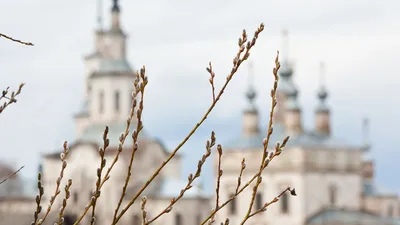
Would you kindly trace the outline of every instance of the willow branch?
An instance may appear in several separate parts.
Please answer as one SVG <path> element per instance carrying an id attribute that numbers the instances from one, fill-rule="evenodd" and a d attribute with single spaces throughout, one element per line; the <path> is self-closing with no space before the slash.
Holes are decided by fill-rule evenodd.
<path id="1" fill-rule="evenodd" d="M 229 75 L 227 76 L 226 81 L 216 98 L 212 103 L 204 115 L 179 145 L 173 150 L 169 156 L 154 173 L 150 178 L 144 185 L 135 195 L 129 202 L 125 208 L 121 212 L 118 216 L 116 222 L 120 221 L 119 220 L 129 208 L 149 185 L 156 178 L 160 172 L 169 162 L 176 154 L 179 150 L 190 138 L 202 124 L 206 119 L 214 108 L 217 102 L 218 102 L 232 78 L 239 68 L 242 63 L 249 58 L 251 48 L 255 45 L 259 34 L 263 31 L 265 25 L 261 24 L 257 30 L 251 42 L 250 41 L 245 44 L 247 40 L 247 35 L 244 29 L 241 39 L 240 37 L 238 43 L 239 47 L 239 51 L 233 61 L 233 67 Z M 241 54 L 244 52 L 246 53 L 241 58 Z"/>

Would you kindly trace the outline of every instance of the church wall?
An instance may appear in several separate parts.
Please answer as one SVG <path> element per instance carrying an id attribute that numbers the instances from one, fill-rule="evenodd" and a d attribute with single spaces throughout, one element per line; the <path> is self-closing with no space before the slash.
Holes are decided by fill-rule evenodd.
<path id="1" fill-rule="evenodd" d="M 32 220 L 33 218 L 33 213 L 36 207 L 36 206 L 35 202 L 33 198 L 32 199 L 26 198 L 28 199 L 24 199 L 24 197 L 17 197 L 15 198 L 11 197 L 11 198 L 0 200 L 0 214 L 3 213 L 11 214 L 16 213 L 22 213 L 20 214 L 28 213 L 32 214 Z"/>
<path id="2" fill-rule="evenodd" d="M 131 96 L 133 88 L 133 77 L 103 77 L 92 79 L 92 92 L 90 110 L 93 122 L 100 122 L 105 123 L 113 121 L 125 121 L 130 110 L 132 105 L 131 102 L 132 97 Z M 115 92 L 119 90 L 120 96 L 120 108 L 119 112 L 116 111 L 115 106 Z M 103 111 L 100 113 L 100 92 L 104 93 L 103 107 Z"/>
<path id="3" fill-rule="evenodd" d="M 386 196 L 381 195 L 383 196 L 375 195 L 377 196 L 364 196 L 363 199 L 363 205 L 364 209 L 371 212 L 376 213 L 382 216 L 395 217 L 400 217 L 400 200 L 397 196 L 393 195 L 393 196 L 388 195 Z"/>
<path id="4" fill-rule="evenodd" d="M 252 220 L 254 223 L 259 222 L 267 223 L 272 222 L 277 225 L 298 224 L 302 224 L 304 220 L 304 208 L 303 204 L 305 200 L 303 195 L 304 189 L 304 182 L 303 177 L 300 172 L 292 171 L 287 172 L 272 168 L 272 171 L 267 168 L 263 175 L 263 179 L 258 192 L 262 195 L 263 203 L 269 202 L 288 186 L 295 187 L 299 196 L 289 196 L 288 213 L 282 213 L 280 206 L 280 201 L 274 204 L 263 214 L 253 217 Z M 255 174 L 254 172 L 259 166 L 260 152 L 226 152 L 222 166 L 224 173 L 221 179 L 221 191 L 222 195 L 220 196 L 221 202 L 227 201 L 235 190 L 242 157 L 246 157 L 247 166 L 242 181 L 242 185 L 246 183 Z M 229 205 L 221 210 L 218 216 L 219 221 L 229 217 L 231 220 L 230 224 L 239 224 L 241 220 L 247 211 L 251 197 L 253 184 L 248 189 L 243 192 L 235 201 L 237 205 L 237 213 L 231 214 L 229 211 Z M 280 161 L 280 156 L 272 161 L 270 165 L 278 165 Z M 213 200 L 215 202 L 215 195 Z"/>
<path id="5" fill-rule="evenodd" d="M 210 205 L 208 199 L 198 198 L 182 198 L 179 202 L 174 205 L 173 210 L 169 213 L 164 215 L 153 224 L 156 225 L 174 225 L 178 215 L 181 215 L 182 224 L 187 225 L 193 225 L 200 224 L 199 222 L 206 218 L 210 212 Z M 162 199 L 154 200 L 150 200 L 147 207 L 150 211 L 150 219 L 157 215 L 169 205 L 171 198 L 164 198 Z"/>
<path id="6" fill-rule="evenodd" d="M 91 121 L 90 122 L 90 117 L 76 117 L 74 123 L 75 121 L 75 137 L 80 137 L 88 125 L 90 125 Z"/>
<path id="7" fill-rule="evenodd" d="M 326 172 L 310 172 L 305 175 L 305 197 L 307 200 L 307 204 L 305 204 L 306 215 L 309 216 L 315 213 L 323 208 L 332 206 L 330 199 L 331 194 L 330 193 L 331 187 L 335 187 L 336 190 L 334 207 L 353 209 L 361 209 L 361 202 L 360 198 L 362 191 L 362 180 L 359 174 L 344 173 Z"/>
<path id="8" fill-rule="evenodd" d="M 120 59 L 124 57 L 125 57 L 125 38 L 121 35 L 117 35 L 112 33 L 105 36 L 104 37 L 104 50 L 106 57 L 108 57 L 112 59 Z"/>

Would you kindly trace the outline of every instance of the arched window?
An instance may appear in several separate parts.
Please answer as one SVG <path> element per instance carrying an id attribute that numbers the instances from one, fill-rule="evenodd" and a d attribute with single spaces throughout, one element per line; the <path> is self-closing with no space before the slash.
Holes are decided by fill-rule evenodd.
<path id="1" fill-rule="evenodd" d="M 183 225 L 182 221 L 182 217 L 180 213 L 177 213 L 175 216 L 175 225 Z"/>
<path id="2" fill-rule="evenodd" d="M 87 90 L 88 94 L 90 94 L 92 90 L 92 88 L 91 84 L 88 84 L 87 86 Z"/>
<path id="3" fill-rule="evenodd" d="M 337 197 L 337 187 L 335 185 L 331 185 L 329 188 L 329 202 L 331 206 L 335 206 L 336 205 Z"/>
<path id="4" fill-rule="evenodd" d="M 133 222 L 132 220 L 133 224 L 134 225 L 141 225 L 141 220 L 140 216 L 135 214 L 133 217 Z"/>
<path id="5" fill-rule="evenodd" d="M 115 91 L 114 98 L 115 98 L 114 100 L 114 104 L 116 105 L 114 105 L 116 112 L 119 112 L 120 110 L 120 93 L 119 91 Z"/>
<path id="6" fill-rule="evenodd" d="M 76 222 L 77 218 L 75 215 L 70 215 L 66 214 L 68 215 L 64 215 L 64 225 L 72 225 Z"/>
<path id="7" fill-rule="evenodd" d="M 279 202 L 280 202 L 281 213 L 285 214 L 288 213 L 289 213 L 289 197 L 288 193 L 284 193 L 286 194 L 283 194 Z"/>
<path id="8" fill-rule="evenodd" d="M 255 198 L 256 204 L 256 210 L 258 210 L 262 208 L 263 206 L 263 197 L 261 193 L 257 193 L 256 196 L 256 200 Z"/>
<path id="9" fill-rule="evenodd" d="M 104 92 L 102 91 L 100 91 L 99 96 L 99 112 L 100 114 L 104 112 Z"/>
<path id="10" fill-rule="evenodd" d="M 229 204 L 229 214 L 233 215 L 236 214 L 237 210 L 237 201 L 235 197 Z M 231 198 L 234 194 L 231 194 L 230 197 Z"/>
<path id="11" fill-rule="evenodd" d="M 76 203 L 78 202 L 78 192 L 75 191 L 73 194 L 73 202 Z"/>

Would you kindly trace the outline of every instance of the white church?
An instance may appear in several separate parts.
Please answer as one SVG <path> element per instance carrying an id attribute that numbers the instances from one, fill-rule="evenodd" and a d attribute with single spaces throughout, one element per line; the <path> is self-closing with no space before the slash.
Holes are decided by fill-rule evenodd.
<path id="1" fill-rule="evenodd" d="M 345 140 L 338 139 L 331 133 L 330 110 L 326 103 L 328 92 L 323 84 L 317 95 L 319 104 L 315 111 L 315 125 L 313 130 L 305 130 L 302 123 L 302 111 L 297 99 L 299 91 L 292 79 L 294 73 L 287 57 L 281 59 L 280 80 L 278 87 L 278 106 L 275 114 L 274 129 L 270 147 L 288 135 L 291 137 L 283 153 L 269 165 L 263 175 L 263 182 L 256 197 L 255 210 L 273 198 L 288 186 L 295 187 L 297 196 L 285 195 L 265 212 L 251 218 L 247 224 L 256 225 L 390 225 L 400 224 L 400 200 L 398 194 L 381 192 L 374 183 L 374 162 L 364 157 L 369 148 L 369 144 L 357 145 L 348 144 Z M 70 151 L 67 158 L 68 164 L 61 187 L 62 190 L 68 177 L 73 180 L 72 191 L 65 215 L 65 225 L 72 224 L 90 200 L 96 179 L 95 172 L 99 166 L 98 148 L 103 145 L 102 138 L 105 126 L 109 126 L 110 145 L 106 152 L 107 166 L 113 160 L 119 144 L 118 140 L 126 125 L 126 118 L 131 106 L 131 94 L 135 71 L 126 58 L 126 36 L 120 24 L 120 5 L 114 0 L 111 10 L 111 26 L 106 30 L 99 26 L 95 33 L 95 51 L 85 57 L 85 94 L 82 107 L 74 117 L 76 140 L 70 144 Z M 260 124 L 258 110 L 253 100 L 258 96 L 251 84 L 245 94 L 249 105 L 243 110 L 242 127 L 242 134 L 224 145 L 223 175 L 221 181 L 221 201 L 227 200 L 234 193 L 242 158 L 246 157 L 247 167 L 243 176 L 244 182 L 257 172 L 262 151 L 262 141 L 265 136 L 267 124 Z M 154 138 L 144 130 L 140 135 L 139 142 L 140 149 L 137 153 L 132 169 L 133 175 L 123 205 L 132 197 L 168 155 L 169 151 L 159 139 Z M 161 225 L 191 225 L 198 224 L 207 217 L 214 205 L 215 196 L 208 194 L 199 186 L 193 186 L 175 206 L 173 210 L 154 223 Z M 181 168 L 182 157 L 178 155 L 165 168 L 143 194 L 148 198 L 148 219 L 160 213 L 186 184 L 186 179 L 182 179 Z M 17 175 L 0 186 L 0 224 L 31 224 L 35 207 L 34 196 L 26 196 L 21 189 L 22 183 Z M 128 136 L 120 157 L 111 174 L 111 178 L 104 187 L 96 208 L 97 214 L 96 224 L 103 225 L 110 224 L 124 183 L 130 156 L 132 141 Z M 55 187 L 55 181 L 59 175 L 61 148 L 52 153 L 44 155 L 41 167 L 45 192 L 43 200 L 45 209 Z M 228 218 L 233 225 L 239 224 L 247 209 L 251 194 L 249 189 L 229 204 L 217 214 L 216 220 L 218 224 Z M 120 221 L 121 225 L 141 225 L 140 201 L 134 204 Z M 52 224 L 56 221 L 61 202 L 57 201 L 53 207 L 54 213 L 49 216 L 46 224 Z M 4 165 L 0 165 L 0 180 L 14 170 Z M 80 224 L 86 224 L 91 220 L 88 215 Z"/>

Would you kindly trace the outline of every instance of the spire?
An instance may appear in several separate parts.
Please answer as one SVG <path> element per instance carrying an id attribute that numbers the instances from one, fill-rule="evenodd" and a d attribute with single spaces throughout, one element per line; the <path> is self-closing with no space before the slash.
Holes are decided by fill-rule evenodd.
<path id="1" fill-rule="evenodd" d="M 97 0 L 97 22 L 98 30 L 103 30 L 103 20 L 102 9 L 103 11 L 102 2 L 103 0 Z"/>
<path id="2" fill-rule="evenodd" d="M 365 150 L 368 150 L 370 148 L 369 133 L 369 119 L 365 117 L 366 118 L 363 118 L 362 132 L 363 138 L 363 148 L 364 146 Z"/>
<path id="3" fill-rule="evenodd" d="M 274 122 L 277 124 L 284 124 L 285 122 L 287 104 L 293 104 L 297 105 L 297 100 L 296 100 L 298 92 L 292 78 L 293 76 L 293 69 L 289 61 L 289 45 L 288 32 L 285 28 L 282 32 L 281 47 L 281 51 L 280 58 L 281 66 L 278 73 L 280 78 L 277 93 L 277 98 L 278 104 L 275 111 L 274 116 Z M 292 103 L 289 103 L 289 95 L 291 95 Z M 297 107 L 299 106 L 294 106 Z"/>
<path id="4" fill-rule="evenodd" d="M 300 110 L 300 107 L 297 100 L 298 95 L 298 91 L 297 89 L 293 89 L 290 93 L 287 94 L 287 97 L 286 110 Z"/>
<path id="5" fill-rule="evenodd" d="M 289 44 L 288 31 L 285 29 L 283 29 L 282 32 L 282 37 L 281 56 L 282 58 L 281 63 L 281 67 L 279 75 L 284 78 L 289 78 L 292 76 L 293 72 L 291 67 L 289 63 Z"/>
<path id="6" fill-rule="evenodd" d="M 118 3 L 118 0 L 113 0 L 112 12 L 118 12 L 119 14 L 120 10 L 119 5 Z"/>
<path id="7" fill-rule="evenodd" d="M 254 76 L 253 67 L 251 62 L 249 62 L 248 73 L 248 88 L 246 92 L 246 97 L 248 101 L 249 107 L 250 105 L 249 109 L 255 110 L 255 105 L 254 101 L 257 96 L 256 91 L 255 93 L 254 82 Z"/>
<path id="8" fill-rule="evenodd" d="M 325 102 L 327 97 L 328 97 L 328 93 L 325 86 L 325 66 L 324 62 L 320 62 L 320 87 L 317 93 L 317 96 L 319 100 L 319 104 L 317 108 L 317 111 L 329 111 L 328 107 L 327 107 Z"/>
<path id="9" fill-rule="evenodd" d="M 302 128 L 301 115 L 301 109 L 297 101 L 298 93 L 297 89 L 293 89 L 292 91 L 287 94 L 287 99 L 285 107 L 284 121 L 285 125 L 285 129 L 288 135 L 296 135 L 300 134 L 303 130 Z"/>
<path id="10" fill-rule="evenodd" d="M 243 115 L 243 136 L 251 136 L 255 135 L 259 133 L 259 117 L 257 108 L 254 102 L 254 101 L 256 97 L 256 93 L 255 89 L 253 85 L 254 81 L 253 67 L 251 62 L 249 62 L 249 68 L 248 66 L 249 71 L 248 76 L 248 88 L 245 95 L 248 101 L 248 107 L 244 110 Z"/>
<path id="11" fill-rule="evenodd" d="M 112 25 L 111 29 L 114 30 L 119 30 L 120 28 L 120 7 L 118 3 L 118 0 L 113 0 L 113 4 L 111 9 L 112 19 Z"/>
<path id="12" fill-rule="evenodd" d="M 325 86 L 325 66 L 324 62 L 320 62 L 320 85 L 319 89 L 317 93 L 317 97 L 319 101 L 315 112 L 315 129 L 317 133 L 324 135 L 330 135 L 330 111 L 325 102 L 327 97 L 328 97 L 328 93 Z"/>

